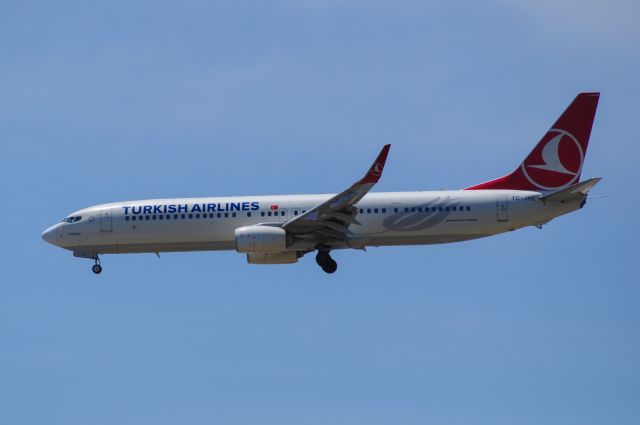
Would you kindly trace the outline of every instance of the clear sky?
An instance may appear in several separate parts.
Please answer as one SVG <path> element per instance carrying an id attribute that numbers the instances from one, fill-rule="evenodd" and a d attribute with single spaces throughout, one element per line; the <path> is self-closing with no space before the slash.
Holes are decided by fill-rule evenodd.
<path id="1" fill-rule="evenodd" d="M 459 2 L 443 1 L 180 1 L 38 2 L 0 1 L 0 169 L 4 217 L 0 287 L 0 424 L 196 424 L 640 424 L 640 286 L 638 276 L 638 136 L 640 84 L 640 7 L 637 1 L 560 0 Z M 334 276 L 323 274 L 310 255 L 294 266 L 247 266 L 244 256 L 233 252 L 106 256 L 101 276 L 91 274 L 90 263 L 42 242 L 40 232 L 72 211 L 103 202 L 162 197 L 339 192 L 362 175 L 384 143 L 393 145 L 378 191 L 462 188 L 512 171 L 577 93 L 582 91 L 603 92 L 582 177 L 604 177 L 592 194 L 610 196 L 590 201 L 582 211 L 557 219 L 541 230 L 531 228 L 491 238 L 451 245 L 385 248 L 335 253 L 340 268 Z"/>

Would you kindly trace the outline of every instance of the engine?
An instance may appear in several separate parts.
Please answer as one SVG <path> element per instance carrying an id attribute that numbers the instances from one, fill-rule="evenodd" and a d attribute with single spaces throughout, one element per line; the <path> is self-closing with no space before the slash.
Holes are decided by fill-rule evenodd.
<path id="1" fill-rule="evenodd" d="M 247 262 L 250 264 L 290 264 L 298 262 L 298 255 L 296 251 L 284 251 L 286 252 L 274 253 L 247 253 Z"/>
<path id="2" fill-rule="evenodd" d="M 236 251 L 243 253 L 281 253 L 287 250 L 287 242 L 286 231 L 280 227 L 260 226 L 246 226 L 235 229 Z"/>

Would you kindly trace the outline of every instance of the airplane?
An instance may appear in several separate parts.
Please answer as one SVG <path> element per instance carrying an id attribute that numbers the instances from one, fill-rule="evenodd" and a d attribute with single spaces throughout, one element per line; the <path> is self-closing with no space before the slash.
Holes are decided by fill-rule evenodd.
<path id="1" fill-rule="evenodd" d="M 95 260 L 91 270 L 98 275 L 102 270 L 100 256 L 104 254 L 151 253 L 188 251 L 233 250 L 245 255 L 249 264 L 293 264 L 307 254 L 316 252 L 315 260 L 325 273 L 335 273 L 338 264 L 331 256 L 331 251 L 351 248 L 363 250 L 369 247 L 450 243 L 486 237 L 530 226 L 541 227 L 554 218 L 581 209 L 585 204 L 590 191 L 601 179 L 580 180 L 583 165 L 599 98 L 599 93 L 580 93 L 551 127 L 521 164 L 511 174 L 459 190 L 370 193 L 383 172 L 391 145 L 385 145 L 365 175 L 345 190 L 336 194 L 218 197 L 139 200 L 104 204 L 78 210 L 43 232 L 42 237 L 46 242 L 73 252 L 73 256 Z"/>

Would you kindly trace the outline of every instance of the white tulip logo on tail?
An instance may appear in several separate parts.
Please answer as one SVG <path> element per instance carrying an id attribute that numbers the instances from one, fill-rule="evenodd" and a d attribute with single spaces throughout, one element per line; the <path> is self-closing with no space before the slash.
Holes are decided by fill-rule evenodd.
<path id="1" fill-rule="evenodd" d="M 541 154 L 544 164 L 538 165 L 529 165 L 530 168 L 537 168 L 539 169 L 553 171 L 565 174 L 575 175 L 577 173 L 567 170 L 560 161 L 559 152 L 559 144 L 564 135 L 565 134 L 559 134 L 552 138 L 544 147 Z"/>
<path id="2" fill-rule="evenodd" d="M 382 164 L 381 164 L 378 162 L 377 162 L 372 166 L 370 171 L 372 175 L 377 177 L 381 175 L 383 168 Z"/>
<path id="3" fill-rule="evenodd" d="M 550 129 L 541 142 L 522 164 L 521 168 L 526 178 L 535 186 L 543 190 L 559 190 L 567 187 L 572 184 L 579 178 L 584 158 L 584 153 L 581 145 L 573 135 L 561 129 Z"/>

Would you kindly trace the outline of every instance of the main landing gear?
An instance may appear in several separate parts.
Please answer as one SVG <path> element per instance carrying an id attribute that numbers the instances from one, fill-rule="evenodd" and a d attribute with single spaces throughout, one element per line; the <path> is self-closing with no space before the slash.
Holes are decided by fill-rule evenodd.
<path id="1" fill-rule="evenodd" d="M 95 260 L 95 264 L 92 267 L 92 269 L 93 273 L 98 274 L 99 274 L 102 272 L 102 268 L 100 264 L 100 261 L 98 256 L 96 256 L 94 260 Z"/>
<path id="2" fill-rule="evenodd" d="M 330 274 L 334 273 L 337 269 L 337 265 L 336 261 L 332 259 L 328 251 L 320 250 L 316 256 L 316 261 L 318 265 L 322 268 L 324 272 Z"/>

